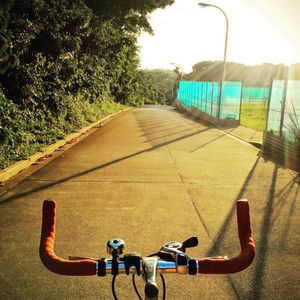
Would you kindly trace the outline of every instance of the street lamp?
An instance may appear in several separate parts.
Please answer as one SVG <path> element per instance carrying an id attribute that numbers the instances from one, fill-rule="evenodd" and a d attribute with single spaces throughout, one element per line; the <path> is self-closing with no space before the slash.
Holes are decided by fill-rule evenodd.
<path id="1" fill-rule="evenodd" d="M 179 68 L 180 72 L 180 79 L 182 82 L 183 74 L 182 67 L 178 64 L 173 62 L 172 61 L 171 65 L 174 65 Z"/>
<path id="2" fill-rule="evenodd" d="M 224 51 L 223 66 L 223 70 L 222 81 L 225 81 L 226 77 L 226 63 L 227 51 L 228 33 L 229 24 L 227 15 L 226 14 L 221 8 L 215 5 L 206 3 L 198 3 L 199 6 L 204 8 L 207 7 L 213 7 L 221 11 L 225 17 L 226 21 L 226 29 L 225 44 Z"/>

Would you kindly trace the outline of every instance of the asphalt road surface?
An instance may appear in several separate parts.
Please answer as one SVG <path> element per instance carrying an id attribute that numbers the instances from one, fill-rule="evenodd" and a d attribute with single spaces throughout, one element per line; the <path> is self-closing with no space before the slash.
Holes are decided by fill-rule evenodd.
<path id="1" fill-rule="evenodd" d="M 64 277 L 51 273 L 41 264 L 38 253 L 40 234 L 42 201 L 49 198 L 56 199 L 58 206 L 55 252 L 66 259 L 69 255 L 98 257 L 106 256 L 106 243 L 110 238 L 119 237 L 125 240 L 125 252 L 135 251 L 145 255 L 155 252 L 166 242 L 172 240 L 182 241 L 193 235 L 199 236 L 200 244 L 188 252 L 193 257 L 224 255 L 231 256 L 239 254 L 235 205 L 236 199 L 247 198 L 250 204 L 253 234 L 256 242 L 257 254 L 253 263 L 246 271 L 231 275 L 166 275 L 167 289 L 167 299 L 300 299 L 300 180 L 298 174 L 260 157 L 258 149 L 211 126 L 201 124 L 167 106 L 150 106 L 135 109 L 113 120 L 64 152 L 58 153 L 57 157 L 20 181 L 16 186 L 2 194 L 0 200 L 0 299 L 111 299 L 111 277 Z M 131 285 L 131 277 L 117 277 L 116 292 L 120 299 L 137 299 Z M 142 292 L 143 282 L 139 277 L 138 286 Z"/>

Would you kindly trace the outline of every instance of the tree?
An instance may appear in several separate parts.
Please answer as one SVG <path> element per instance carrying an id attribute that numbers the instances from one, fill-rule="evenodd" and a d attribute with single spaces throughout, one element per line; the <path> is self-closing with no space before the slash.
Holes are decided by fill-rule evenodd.
<path id="1" fill-rule="evenodd" d="M 108 106 L 119 107 L 116 102 L 127 104 L 138 104 L 164 101 L 164 95 L 159 93 L 152 85 L 151 78 L 143 78 L 138 70 L 139 64 L 137 37 L 142 30 L 152 31 L 146 16 L 157 8 L 161 8 L 173 3 L 173 0 L 131 0 L 127 1 L 89 0 L 2 0 L 0 8 L 0 76 L 1 91 L 0 104 L 0 130 L 1 152 L 5 157 L 0 159 L 0 167 L 9 161 L 23 158 L 39 148 L 41 144 L 47 144 L 95 120 L 107 112 Z"/>
<path id="2" fill-rule="evenodd" d="M 7 70 L 15 65 L 17 61 L 15 56 L 12 54 L 11 39 L 11 34 L 7 28 L 7 27 L 9 20 L 9 11 L 12 4 L 13 0 L 2 0 L 0 6 L 0 74 L 3 74 Z"/>
<path id="3" fill-rule="evenodd" d="M 147 18 L 148 14 L 159 8 L 164 8 L 168 5 L 173 4 L 174 0 L 126 0 L 128 1 L 120 0 L 104 0 L 100 1 L 96 0 L 84 0 L 87 6 L 91 8 L 96 15 L 100 16 L 102 20 L 109 20 L 114 19 L 125 31 L 137 33 L 141 30 L 145 30 L 152 33 L 152 30 Z"/>
<path id="4" fill-rule="evenodd" d="M 138 72 L 137 81 L 137 94 L 143 101 L 143 103 L 148 104 L 164 104 L 166 101 L 166 96 L 165 91 L 162 84 L 161 86 L 159 82 L 156 71 L 141 70 Z"/>

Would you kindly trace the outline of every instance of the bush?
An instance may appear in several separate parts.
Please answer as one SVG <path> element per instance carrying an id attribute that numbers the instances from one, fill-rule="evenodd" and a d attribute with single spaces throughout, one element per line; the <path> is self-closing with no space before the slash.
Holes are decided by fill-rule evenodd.
<path id="1" fill-rule="evenodd" d="M 39 109 L 32 111 L 27 109 L 23 110 L 19 109 L 17 105 L 5 98 L 2 93 L 0 96 L 0 169 L 4 168 L 16 161 L 26 159 L 35 153 L 42 150 L 45 146 L 51 144 L 60 139 L 62 139 L 69 133 L 74 132 L 88 124 L 95 122 L 100 118 L 123 108 L 123 105 L 119 104 L 107 99 L 102 101 L 91 103 L 80 96 L 74 98 L 70 96 L 66 97 L 63 108 L 56 119 L 46 110 Z"/>
<path id="2" fill-rule="evenodd" d="M 27 157 L 68 134 L 77 130 L 105 115 L 121 109 L 123 104 L 136 105 L 158 101 L 153 88 L 147 89 L 147 82 L 140 79 L 138 69 L 139 65 L 137 39 L 139 32 L 143 29 L 152 31 L 146 16 L 153 10 L 171 4 L 173 0 L 117 1 L 90 1 L 76 0 L 72 1 L 62 0 L 7 0 L 0 4 L 0 153 L 0 168 L 4 168 L 13 162 Z"/>

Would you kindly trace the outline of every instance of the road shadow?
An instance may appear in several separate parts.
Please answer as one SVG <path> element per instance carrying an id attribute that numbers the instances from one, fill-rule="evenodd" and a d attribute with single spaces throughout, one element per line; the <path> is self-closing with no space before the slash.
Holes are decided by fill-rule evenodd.
<path id="1" fill-rule="evenodd" d="M 277 181 L 278 175 L 278 165 L 275 165 L 267 199 L 265 205 L 263 215 L 263 219 L 261 225 L 260 224 L 259 241 L 256 246 L 259 251 L 257 251 L 255 263 L 255 268 L 253 274 L 252 284 L 251 289 L 252 293 L 252 299 L 260 299 L 261 297 L 262 288 L 264 284 L 264 278 L 267 259 L 268 254 L 270 245 L 269 244 L 269 237 L 272 226 L 271 219 L 273 211 L 273 208 L 275 200 L 275 189 Z"/>
<path id="2" fill-rule="evenodd" d="M 195 128 L 189 128 L 187 129 L 181 130 L 173 132 L 169 134 L 159 136 L 154 138 L 148 139 L 144 142 L 142 143 L 148 143 L 154 141 L 158 139 L 162 139 L 167 138 L 171 136 L 176 135 L 189 131 L 193 130 L 194 132 Z M 145 134 L 142 136 L 148 136 L 152 134 L 150 134 Z M 206 129 L 204 129 L 200 131 L 205 131 L 208 129 L 204 128 Z"/>
<path id="3" fill-rule="evenodd" d="M 248 174 L 237 196 L 234 200 L 231 209 L 219 231 L 214 239 L 210 233 L 210 236 L 213 241 L 213 243 L 211 247 L 208 251 L 206 255 L 209 256 L 213 256 L 217 255 L 219 250 L 221 247 L 227 232 L 236 214 L 236 204 L 237 200 L 242 199 L 248 187 L 260 160 L 260 156 L 258 156 L 256 160 Z"/>
<path id="4" fill-rule="evenodd" d="M 196 151 L 201 149 L 210 144 L 218 140 L 223 138 L 225 136 L 229 134 L 222 134 L 222 135 L 216 138 L 211 140 L 211 141 L 205 143 L 200 146 L 195 148 L 196 149 L 191 150 L 190 153 L 196 152 Z"/>
<path id="5" fill-rule="evenodd" d="M 293 266 L 290 262 L 294 255 L 300 251 L 299 235 L 300 231 L 298 219 L 299 215 L 300 189 L 300 176 L 296 173 L 292 175 L 291 171 L 281 168 L 278 164 L 274 164 L 266 166 L 266 162 L 259 156 L 250 171 L 223 224 L 215 237 L 208 231 L 213 243 L 205 255 L 210 256 L 219 255 L 221 249 L 231 249 L 228 242 L 228 237 L 234 237 L 233 233 L 236 213 L 236 200 L 248 197 L 250 204 L 252 230 L 256 245 L 256 255 L 251 267 L 245 271 L 234 275 L 228 275 L 228 279 L 238 299 L 266 299 L 270 295 L 274 296 L 277 292 L 280 300 L 289 290 L 288 283 L 296 277 L 290 278 L 292 269 L 296 276 L 299 276 L 297 266 Z M 295 293 L 296 279 L 291 284 L 291 291 Z M 281 280 L 278 280 L 274 274 L 280 274 Z M 277 261 L 279 264 L 271 264 Z M 281 268 L 287 266 L 285 270 Z"/>
<path id="6" fill-rule="evenodd" d="M 66 182 L 87 174 L 91 173 L 96 171 L 118 163 L 145 153 L 147 153 L 159 149 L 163 147 L 183 140 L 194 136 L 202 133 L 210 129 L 209 128 L 205 128 L 189 134 L 187 134 L 182 136 L 168 141 L 165 141 L 159 144 L 155 145 L 143 150 L 139 151 L 133 153 L 119 158 L 100 165 L 94 167 L 84 171 L 68 176 L 62 179 L 53 181 L 54 182 L 49 182 L 38 187 L 25 192 L 15 194 L 9 197 L 5 197 L 6 193 L 2 196 L 0 201 L 0 205 L 11 202 L 29 195 L 33 193 L 41 191 Z"/>

